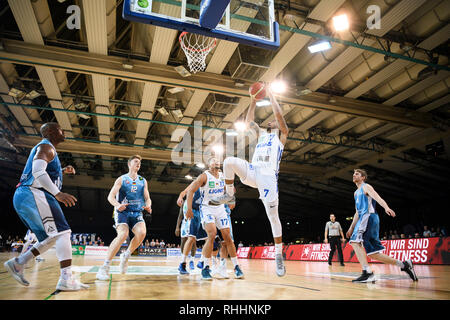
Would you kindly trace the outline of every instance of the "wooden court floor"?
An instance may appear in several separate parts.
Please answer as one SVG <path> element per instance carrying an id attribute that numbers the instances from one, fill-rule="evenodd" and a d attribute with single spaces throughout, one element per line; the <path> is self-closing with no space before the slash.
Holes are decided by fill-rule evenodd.
<path id="1" fill-rule="evenodd" d="M 73 269 L 83 282 L 90 285 L 89 289 L 76 292 L 54 292 L 59 275 L 59 267 L 53 248 L 43 255 L 46 261 L 40 262 L 31 261 L 25 270 L 25 277 L 32 284 L 28 287 L 24 287 L 17 283 L 6 271 L 3 266 L 4 261 L 17 254 L 9 253 L 0 253 L 0 300 L 178 300 L 336 300 L 450 300 L 450 266 L 415 265 L 415 269 L 420 281 L 414 283 L 408 276 L 396 267 L 379 264 L 371 264 L 379 280 L 374 284 L 355 284 L 350 281 L 360 275 L 360 264 L 348 263 L 343 267 L 335 263 L 330 268 L 326 262 L 312 262 L 286 261 L 287 275 L 281 278 L 275 275 L 274 260 L 254 260 L 240 259 L 241 268 L 245 275 L 245 279 L 233 279 L 231 260 L 226 263 L 231 279 L 214 279 L 210 281 L 202 281 L 198 268 L 191 275 L 179 276 L 177 269 L 180 258 L 172 257 L 147 257 L 131 256 L 127 275 L 118 274 L 118 259 L 114 259 L 109 281 L 97 281 L 95 277 L 97 269 L 103 262 L 101 257 L 73 256 Z"/>

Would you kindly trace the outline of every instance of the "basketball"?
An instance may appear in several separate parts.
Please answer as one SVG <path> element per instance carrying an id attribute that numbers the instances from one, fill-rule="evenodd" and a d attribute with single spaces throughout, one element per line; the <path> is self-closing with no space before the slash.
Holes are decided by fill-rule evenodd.
<path id="1" fill-rule="evenodd" d="M 266 97 L 266 93 L 265 84 L 261 82 L 256 82 L 250 86 L 249 91 L 250 95 L 254 97 L 257 100 L 261 100 L 265 98 Z"/>

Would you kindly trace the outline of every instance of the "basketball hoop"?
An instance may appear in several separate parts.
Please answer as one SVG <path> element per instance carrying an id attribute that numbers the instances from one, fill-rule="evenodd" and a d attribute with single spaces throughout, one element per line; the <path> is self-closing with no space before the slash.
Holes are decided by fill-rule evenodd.
<path id="1" fill-rule="evenodd" d="M 216 45 L 217 38 L 207 37 L 199 34 L 184 32 L 182 32 L 179 37 L 181 47 L 185 53 L 188 61 L 189 68 L 192 73 L 196 73 L 200 71 L 204 71 L 206 67 L 206 57 L 209 53 Z"/>

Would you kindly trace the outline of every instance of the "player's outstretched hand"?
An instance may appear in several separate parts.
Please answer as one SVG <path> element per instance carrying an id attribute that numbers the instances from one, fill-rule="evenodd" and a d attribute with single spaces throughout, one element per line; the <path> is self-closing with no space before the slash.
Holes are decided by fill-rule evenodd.
<path id="1" fill-rule="evenodd" d="M 125 204 L 120 204 L 120 206 L 116 207 L 117 211 L 121 212 L 124 211 L 129 204 L 130 203 L 123 203 Z"/>
<path id="2" fill-rule="evenodd" d="M 194 215 L 192 209 L 189 209 L 188 207 L 186 214 L 186 218 L 189 219 L 193 218 Z"/>
<path id="3" fill-rule="evenodd" d="M 148 213 L 152 213 L 152 211 L 151 206 L 143 206 L 143 209 L 147 211 Z"/>
<path id="4" fill-rule="evenodd" d="M 394 211 L 392 209 L 388 208 L 384 211 L 386 211 L 386 215 L 387 214 L 390 216 L 394 217 L 396 216 Z"/>
<path id="5" fill-rule="evenodd" d="M 346 234 L 347 238 L 350 238 L 353 232 L 353 229 L 349 229 Z"/>
<path id="6" fill-rule="evenodd" d="M 75 205 L 77 201 L 77 199 L 72 195 L 66 193 L 60 192 L 54 196 L 60 202 L 65 203 L 63 204 L 67 207 L 71 207 Z"/>
<path id="7" fill-rule="evenodd" d="M 175 230 L 175 234 L 177 237 L 180 236 L 180 228 L 176 228 Z"/>

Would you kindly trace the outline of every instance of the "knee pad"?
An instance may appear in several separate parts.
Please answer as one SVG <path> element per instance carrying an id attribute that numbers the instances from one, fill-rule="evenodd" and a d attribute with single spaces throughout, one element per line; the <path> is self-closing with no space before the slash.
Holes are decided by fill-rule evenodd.
<path id="1" fill-rule="evenodd" d="M 72 249 L 70 237 L 70 233 L 68 232 L 57 236 L 55 241 L 56 247 L 56 255 L 59 261 L 70 260 L 72 259 Z"/>
<path id="2" fill-rule="evenodd" d="M 275 201 L 269 202 L 265 201 L 264 204 L 266 211 L 266 213 L 270 222 L 272 231 L 273 237 L 281 237 L 282 235 L 282 228 L 278 212 L 278 199 Z"/>

